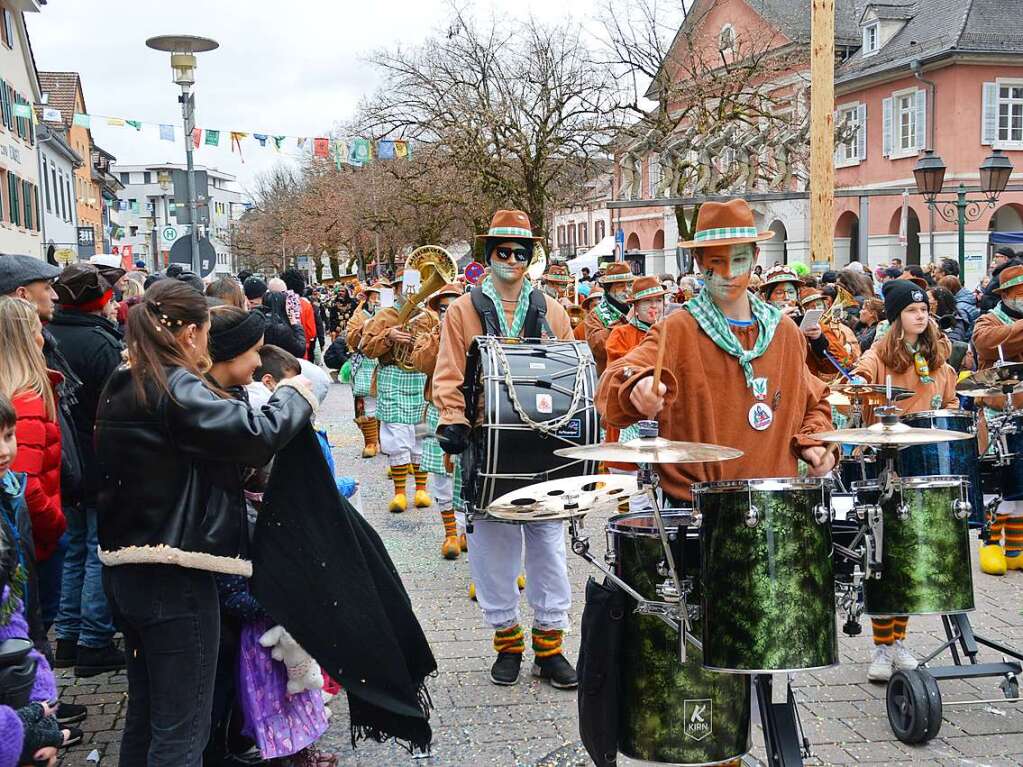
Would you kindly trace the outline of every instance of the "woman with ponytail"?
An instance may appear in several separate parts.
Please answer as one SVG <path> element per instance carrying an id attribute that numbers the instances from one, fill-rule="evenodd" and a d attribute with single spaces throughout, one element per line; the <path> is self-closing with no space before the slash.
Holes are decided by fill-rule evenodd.
<path id="1" fill-rule="evenodd" d="M 308 422 L 316 403 L 302 378 L 282 382 L 268 403 L 257 412 L 206 380 L 212 364 L 208 349 L 210 318 L 205 297 L 179 281 L 165 280 L 154 284 L 128 316 L 126 334 L 129 364 L 114 373 L 102 395 L 96 425 L 96 450 L 102 485 L 98 500 L 100 557 L 105 566 L 104 580 L 117 626 L 124 633 L 129 689 L 128 708 L 120 756 L 120 764 L 198 767 L 209 733 L 220 624 L 215 572 L 250 576 L 252 567 L 246 558 L 246 514 L 242 489 L 229 480 L 243 467 L 261 467 Z"/>

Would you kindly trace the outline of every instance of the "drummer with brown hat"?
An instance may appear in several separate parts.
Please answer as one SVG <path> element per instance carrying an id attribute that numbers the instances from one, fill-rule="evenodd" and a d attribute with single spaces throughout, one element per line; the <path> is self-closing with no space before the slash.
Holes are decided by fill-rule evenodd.
<path id="1" fill-rule="evenodd" d="M 813 434 L 832 429 L 826 386 L 805 367 L 806 343 L 797 326 L 778 309 L 747 291 L 758 252 L 757 242 L 772 238 L 774 233 L 757 231 L 749 204 L 737 198 L 726 203 L 708 202 L 700 207 L 694 239 L 681 245 L 693 250 L 706 287 L 683 307 L 650 329 L 638 347 L 608 366 L 598 388 L 598 407 L 608 424 L 623 428 L 643 419 L 657 419 L 662 438 L 722 445 L 743 450 L 743 457 L 722 463 L 663 464 L 656 466 L 664 493 L 677 501 L 691 500 L 693 483 L 717 480 L 796 476 L 799 458 L 807 463 L 812 476 L 825 476 L 834 466 L 834 457 Z M 652 374 L 662 333 L 667 343 L 661 382 L 655 391 Z"/>
<path id="2" fill-rule="evenodd" d="M 628 300 L 631 294 L 631 285 L 635 278 L 629 265 L 623 262 L 614 262 L 605 268 L 598 281 L 603 291 L 603 298 L 585 318 L 585 337 L 595 360 L 598 374 L 602 374 L 607 364 L 605 344 L 613 326 L 624 322 L 629 310 Z"/>

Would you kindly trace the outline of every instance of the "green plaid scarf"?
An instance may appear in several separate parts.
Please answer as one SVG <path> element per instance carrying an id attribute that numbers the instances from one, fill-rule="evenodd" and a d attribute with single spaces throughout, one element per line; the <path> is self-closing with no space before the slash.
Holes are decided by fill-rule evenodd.
<path id="1" fill-rule="evenodd" d="M 605 299 L 601 299 L 594 311 L 605 327 L 610 327 L 617 322 L 621 320 L 624 315 L 621 311 Z"/>
<path id="2" fill-rule="evenodd" d="M 744 374 L 747 387 L 752 387 L 753 374 L 752 361 L 763 355 L 766 351 L 781 319 L 782 312 L 751 294 L 749 296 L 753 315 L 759 327 L 759 334 L 753 349 L 748 351 L 743 348 L 731 329 L 727 319 L 712 299 L 709 290 L 704 290 L 684 305 L 697 321 L 703 330 L 717 346 L 730 355 L 737 358 Z"/>
<path id="3" fill-rule="evenodd" d="M 1014 321 L 1004 310 L 1002 303 L 1000 301 L 990 313 L 997 317 L 1003 324 L 1008 325 L 1012 324 Z"/>
<path id="4" fill-rule="evenodd" d="M 635 317 L 632 317 L 629 321 L 633 326 L 639 329 L 645 333 L 649 331 L 651 325 L 650 325 Z"/>
<path id="5" fill-rule="evenodd" d="M 508 326 L 501 298 L 493 284 L 492 276 L 488 275 L 483 281 L 481 287 L 482 292 L 492 300 L 496 308 L 503 336 L 516 339 L 521 333 L 526 317 L 529 304 L 529 297 L 533 288 L 528 280 L 523 281 L 518 301 L 515 310 L 511 326 Z"/>

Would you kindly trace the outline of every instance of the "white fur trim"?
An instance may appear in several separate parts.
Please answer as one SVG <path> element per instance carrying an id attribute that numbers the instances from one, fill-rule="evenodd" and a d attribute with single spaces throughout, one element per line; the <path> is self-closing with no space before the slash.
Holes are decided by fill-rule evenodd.
<path id="1" fill-rule="evenodd" d="M 111 551 L 99 550 L 99 558 L 104 565 L 113 566 L 128 564 L 172 564 L 187 568 L 232 575 L 240 575 L 250 579 L 252 575 L 252 562 L 240 558 L 215 555 L 207 553 L 186 551 L 165 545 L 155 546 L 131 546 Z"/>
<path id="2" fill-rule="evenodd" d="M 308 401 L 312 408 L 312 416 L 315 417 L 319 408 L 319 402 L 309 388 L 299 383 L 294 378 L 281 380 L 278 384 L 278 388 L 285 387 L 293 388 L 303 396 Z"/>

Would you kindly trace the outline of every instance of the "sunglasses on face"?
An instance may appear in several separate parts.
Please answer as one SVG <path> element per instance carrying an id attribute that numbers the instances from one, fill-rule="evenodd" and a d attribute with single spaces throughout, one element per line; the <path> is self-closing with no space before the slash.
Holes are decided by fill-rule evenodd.
<path id="1" fill-rule="evenodd" d="M 501 260 L 507 261 L 513 259 L 520 263 L 524 263 L 529 260 L 530 254 L 528 250 L 523 248 L 502 248 L 494 249 L 494 254 Z"/>

